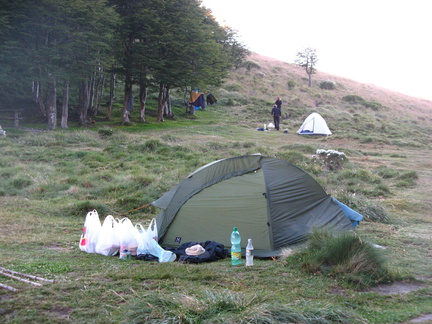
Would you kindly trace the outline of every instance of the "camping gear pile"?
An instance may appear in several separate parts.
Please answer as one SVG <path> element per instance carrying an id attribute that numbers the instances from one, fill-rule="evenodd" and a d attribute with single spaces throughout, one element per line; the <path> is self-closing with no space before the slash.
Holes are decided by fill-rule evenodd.
<path id="1" fill-rule="evenodd" d="M 146 229 L 140 224 L 133 225 L 130 219 L 126 217 L 121 219 L 117 219 L 110 215 L 106 216 L 105 221 L 101 224 L 97 210 L 94 210 L 87 213 L 79 244 L 80 249 L 88 253 L 97 253 L 106 256 L 114 256 L 120 254 L 120 258 L 124 259 L 123 255 L 128 254 L 135 257 L 146 255 L 150 255 L 156 258 L 161 262 L 171 262 L 175 260 L 176 256 L 173 252 L 164 250 L 158 243 L 158 233 L 155 220 L 154 218 Z"/>
<path id="2" fill-rule="evenodd" d="M 203 109 L 207 108 L 206 107 L 206 101 L 204 95 L 205 94 L 197 91 L 199 90 L 193 90 L 195 91 L 191 91 L 190 94 L 189 104 L 195 107 L 196 111 L 197 110 L 201 107 Z"/>
<path id="3" fill-rule="evenodd" d="M 229 229 L 238 226 L 245 237 L 253 238 L 255 256 L 261 258 L 278 257 L 284 248 L 304 242 L 315 229 L 328 229 L 337 232 L 354 230 L 364 217 L 329 195 L 315 179 L 303 170 L 284 160 L 256 154 L 224 159 L 212 162 L 199 168 L 150 205 L 160 208 L 160 212 L 147 229 L 137 225 L 133 226 L 127 218 L 120 220 L 108 216 L 102 226 L 95 210 L 87 215 L 80 245 L 81 249 L 91 253 L 110 255 L 126 250 L 137 257 L 143 254 L 158 256 L 160 262 L 173 261 L 172 252 L 180 258 L 180 253 L 193 245 L 199 244 L 207 251 L 213 253 L 211 260 L 224 254 L 224 247 L 230 245 Z M 246 244 L 241 247 L 243 256 L 246 251 Z M 188 257 L 197 257 L 189 254 Z"/>

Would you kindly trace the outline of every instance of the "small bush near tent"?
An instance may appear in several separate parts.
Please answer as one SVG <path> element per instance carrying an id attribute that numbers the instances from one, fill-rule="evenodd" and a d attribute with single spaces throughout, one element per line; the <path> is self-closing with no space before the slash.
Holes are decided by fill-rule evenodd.
<path id="1" fill-rule="evenodd" d="M 296 256 L 300 267 L 308 273 L 321 274 L 339 278 L 343 281 L 358 288 L 362 288 L 374 286 L 380 283 L 389 283 L 395 280 L 395 276 L 385 267 L 385 257 L 383 249 L 363 240 L 355 232 L 342 232 L 335 234 L 329 231 L 323 230 L 316 230 L 309 236 L 307 248 Z"/>

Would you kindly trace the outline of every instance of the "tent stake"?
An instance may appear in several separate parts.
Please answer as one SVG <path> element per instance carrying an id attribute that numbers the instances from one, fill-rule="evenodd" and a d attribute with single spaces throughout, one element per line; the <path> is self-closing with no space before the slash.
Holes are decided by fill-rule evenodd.
<path id="1" fill-rule="evenodd" d="M 0 287 L 14 292 L 18 292 L 18 289 L 12 287 L 4 284 L 0 283 Z"/>
<path id="2" fill-rule="evenodd" d="M 32 284 L 30 285 L 38 286 L 38 287 L 42 286 L 41 284 L 37 283 L 24 279 L 20 278 L 4 272 L 2 271 L 0 271 L 0 274 L 8 277 L 14 279 L 27 283 Z"/>
<path id="3" fill-rule="evenodd" d="M 0 271 L 7 272 L 13 274 L 23 276 L 32 279 L 49 282 L 53 283 L 56 281 L 52 280 L 43 278 L 35 276 L 22 273 L 11 270 L 1 267 L 0 266 Z"/>

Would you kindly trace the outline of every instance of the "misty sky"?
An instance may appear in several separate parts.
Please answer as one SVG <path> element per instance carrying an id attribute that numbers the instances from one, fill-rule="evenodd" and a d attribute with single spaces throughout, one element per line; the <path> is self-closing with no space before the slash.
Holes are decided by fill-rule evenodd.
<path id="1" fill-rule="evenodd" d="M 237 31 L 246 47 L 253 52 L 288 62 L 293 63 L 297 53 L 306 47 L 316 48 L 319 61 L 317 67 L 319 71 L 341 76 L 365 83 L 370 83 L 392 90 L 413 96 L 432 100 L 432 89 L 431 85 L 432 71 L 432 44 L 430 35 L 432 31 L 432 1 L 428 0 L 308 0 L 203 0 L 203 5 L 211 9 L 220 24 L 230 26 Z"/>

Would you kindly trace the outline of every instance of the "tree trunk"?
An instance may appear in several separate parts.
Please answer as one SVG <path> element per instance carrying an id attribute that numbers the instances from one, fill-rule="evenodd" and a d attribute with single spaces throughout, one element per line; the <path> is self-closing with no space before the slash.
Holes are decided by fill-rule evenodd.
<path id="1" fill-rule="evenodd" d="M 115 96 L 115 86 L 116 74 L 112 73 L 111 75 L 110 84 L 110 92 L 108 105 L 107 118 L 109 120 L 111 116 L 112 108 L 113 101 Z"/>
<path id="2" fill-rule="evenodd" d="M 45 117 L 47 116 L 47 111 L 45 105 L 43 101 L 42 94 L 41 85 L 39 81 L 34 81 L 33 84 L 33 89 L 34 99 L 38 106 L 42 115 Z"/>
<path id="3" fill-rule="evenodd" d="M 162 83 L 160 83 L 158 100 L 158 104 L 157 121 L 159 122 L 163 122 L 164 120 L 164 111 L 167 99 L 166 97 L 166 93 L 169 88 L 170 87 Z"/>
<path id="4" fill-rule="evenodd" d="M 122 115 L 122 126 L 126 123 L 130 123 L 130 119 L 129 118 L 130 114 L 129 109 L 131 103 L 132 97 L 132 83 L 128 77 L 126 81 L 125 79 L 124 101 Z"/>
<path id="5" fill-rule="evenodd" d="M 90 111 L 91 116 L 93 116 L 95 115 L 94 108 L 94 99 L 95 93 L 94 95 L 95 82 L 95 78 L 94 76 L 90 78 L 89 87 L 89 91 L 88 89 L 89 96 L 88 111 Z"/>
<path id="6" fill-rule="evenodd" d="M 189 113 L 189 108 L 190 104 L 189 103 L 189 99 L 187 98 L 187 94 L 188 95 L 190 91 L 186 88 L 184 91 L 184 104 L 186 109 L 186 113 Z"/>
<path id="7" fill-rule="evenodd" d="M 54 79 L 49 85 L 48 94 L 48 103 L 47 101 L 48 107 L 48 129 L 52 130 L 56 129 L 57 123 L 57 117 L 56 96 L 56 83 Z"/>
<path id="8" fill-rule="evenodd" d="M 140 85 L 139 95 L 140 103 L 140 121 L 142 122 L 146 122 L 145 114 L 146 102 L 147 97 L 148 93 L 148 89 L 146 83 L 144 82 L 143 81 Z"/>
<path id="9" fill-rule="evenodd" d="M 96 83 L 95 90 L 95 101 L 94 99 L 95 105 L 94 112 L 94 116 L 96 116 L 100 107 L 100 103 L 103 96 L 104 87 L 105 83 L 105 78 L 104 74 L 99 74 L 99 76 Z"/>
<path id="10" fill-rule="evenodd" d="M 68 123 L 68 112 L 69 92 L 69 81 L 66 81 L 64 87 L 63 97 L 62 104 L 62 109 L 61 124 L 61 128 L 68 128 L 67 121 Z"/>
<path id="11" fill-rule="evenodd" d="M 88 89 L 89 91 L 88 82 L 84 80 L 80 82 L 79 87 L 79 116 L 81 125 L 84 125 L 88 123 L 87 112 L 88 112 L 89 100 L 89 96 Z"/>
<path id="12" fill-rule="evenodd" d="M 164 92 L 164 96 L 163 96 L 165 104 L 164 107 L 164 115 L 165 117 L 174 118 L 174 114 L 172 110 L 170 98 L 170 90 L 168 86 L 166 86 Z"/>
<path id="13" fill-rule="evenodd" d="M 311 87 L 312 85 L 312 74 L 310 73 L 308 73 L 308 86 Z"/>
<path id="14" fill-rule="evenodd" d="M 192 103 L 188 102 L 190 101 L 190 98 L 187 98 L 187 95 L 191 96 L 190 95 L 191 90 L 186 89 L 184 95 L 184 103 L 186 107 L 186 113 L 189 114 L 195 114 L 195 108 Z"/>

